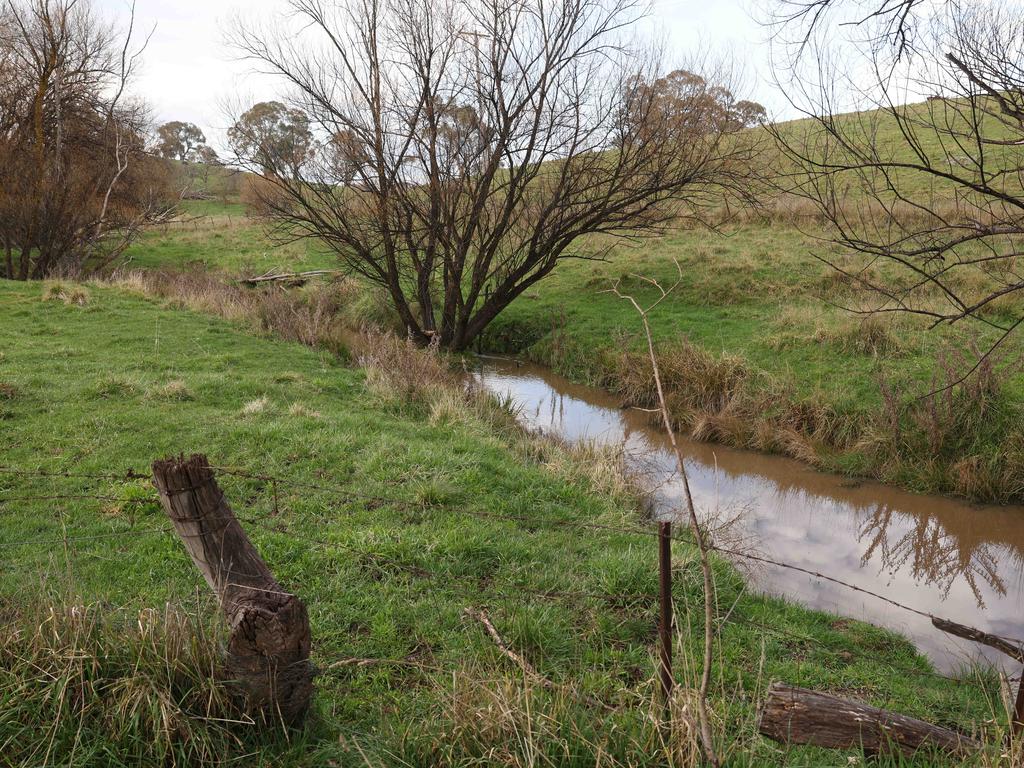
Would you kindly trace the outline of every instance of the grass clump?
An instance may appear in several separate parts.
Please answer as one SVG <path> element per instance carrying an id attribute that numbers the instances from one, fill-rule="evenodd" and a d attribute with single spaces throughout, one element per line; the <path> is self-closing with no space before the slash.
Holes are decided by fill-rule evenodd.
<path id="1" fill-rule="evenodd" d="M 267 396 L 263 395 L 248 401 L 244 404 L 240 410 L 240 414 L 244 416 L 252 416 L 263 413 L 271 407 L 271 401 Z"/>
<path id="2" fill-rule="evenodd" d="M 151 398 L 155 399 L 180 402 L 188 401 L 193 399 L 193 394 L 183 379 L 173 379 L 150 390 L 148 394 Z"/>
<path id="3" fill-rule="evenodd" d="M 5 621 L 0 628 L 0 752 L 4 766 L 87 765 L 113 758 L 120 763 L 181 766 L 220 763 L 227 755 L 242 753 L 238 732 L 239 713 L 234 709 L 228 688 L 215 674 L 220 664 L 218 636 L 195 616 L 171 607 L 133 611 L 113 609 L 106 605 L 81 605 L 60 601 L 46 608 L 5 607 Z"/>
<path id="4" fill-rule="evenodd" d="M 453 360 L 432 347 L 421 349 L 408 340 L 384 332 L 370 331 L 362 334 L 353 342 L 360 368 L 365 372 L 367 388 L 387 407 L 424 415 L 436 426 L 478 426 L 483 424 L 492 429 L 516 432 L 515 416 L 510 402 L 499 402 L 488 393 L 466 381 L 454 364 Z"/>
<path id="5" fill-rule="evenodd" d="M 131 377 L 118 374 L 107 374 L 98 378 L 92 387 L 90 394 L 93 399 L 120 399 L 132 397 L 136 394 L 139 388 L 139 382 Z"/>
<path id="6" fill-rule="evenodd" d="M 59 281 L 46 281 L 43 286 L 42 301 L 61 301 L 67 305 L 82 307 L 86 306 L 90 300 L 90 292 L 83 286 L 78 284 Z"/>
<path id="7" fill-rule="evenodd" d="M 288 415 L 297 418 L 319 419 L 323 416 L 320 412 L 312 409 L 299 402 L 295 402 L 288 407 Z"/>

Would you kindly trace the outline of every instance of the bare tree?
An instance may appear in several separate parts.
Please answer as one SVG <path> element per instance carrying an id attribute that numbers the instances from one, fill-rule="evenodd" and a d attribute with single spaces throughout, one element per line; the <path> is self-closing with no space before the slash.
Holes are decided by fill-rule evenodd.
<path id="1" fill-rule="evenodd" d="M 85 0 L 5 0 L 0 11 L 0 212 L 0 244 L 4 248 L 3 275 L 16 279 L 40 278 L 58 271 L 76 273 L 104 267 L 119 257 L 143 224 L 168 210 L 160 165 L 147 159 L 144 144 L 147 116 L 145 106 L 126 96 L 142 48 L 132 49 L 132 25 L 123 33 L 97 18 Z"/>
<path id="2" fill-rule="evenodd" d="M 1024 240 L 1024 105 L 1024 19 L 1018 6 L 988 4 L 974 10 L 949 2 L 930 20 L 928 38 L 919 35 L 911 54 L 894 63 L 891 50 L 870 49 L 865 62 L 845 67 L 862 83 L 870 76 L 871 87 L 856 87 L 852 80 L 840 78 L 820 49 L 815 60 L 822 73 L 821 86 L 789 87 L 790 100 L 812 118 L 804 123 L 775 125 L 772 132 L 796 170 L 793 191 L 813 203 L 827 224 L 830 237 L 847 254 L 860 254 L 860 260 L 829 263 L 880 300 L 864 311 L 907 312 L 929 318 L 935 326 L 973 318 L 997 330 L 997 345 L 1024 321 L 1024 309 L 1011 297 L 1024 287 L 1024 274 L 1018 265 Z M 848 112 L 855 102 L 861 111 Z"/>
<path id="3" fill-rule="evenodd" d="M 888 44 L 898 56 L 902 56 L 913 41 L 922 16 L 938 4 L 924 0 L 780 0 L 776 3 L 771 22 L 780 34 L 785 35 L 790 43 L 795 44 L 798 52 L 802 52 L 820 30 L 829 26 L 842 25 L 870 30 L 866 40 L 877 47 Z M 954 0 L 941 0 L 948 3 Z"/>
<path id="4" fill-rule="evenodd" d="M 465 349 L 503 309 L 567 258 L 598 258 L 592 235 L 633 236 L 653 232 L 681 217 L 691 217 L 729 197 L 752 199 L 757 141 L 705 98 L 694 98 L 668 120 L 659 111 L 657 60 L 644 48 L 630 44 L 623 36 L 639 13 L 635 0 L 577 0 L 573 2 L 429 0 L 290 0 L 291 21 L 267 30 L 239 29 L 235 42 L 243 53 L 290 85 L 290 108 L 306 116 L 316 143 L 308 153 L 266 151 L 273 143 L 234 142 L 239 162 L 267 178 L 265 206 L 283 237 L 313 237 L 334 250 L 347 268 L 386 288 L 409 335 L 421 344 L 435 338 L 443 348 Z"/>

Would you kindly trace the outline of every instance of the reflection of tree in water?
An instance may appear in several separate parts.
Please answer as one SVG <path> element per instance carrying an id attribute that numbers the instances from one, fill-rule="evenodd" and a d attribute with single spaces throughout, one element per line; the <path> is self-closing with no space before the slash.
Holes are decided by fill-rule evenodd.
<path id="1" fill-rule="evenodd" d="M 982 542 L 973 547 L 963 545 L 957 537 L 949 534 L 937 520 L 929 516 L 900 514 L 898 522 L 892 508 L 880 503 L 860 524 L 857 541 L 869 543 L 861 559 L 862 567 L 877 553 L 886 569 L 893 570 L 909 567 L 914 580 L 936 585 L 941 589 L 943 598 L 947 597 L 957 578 L 962 576 L 970 587 L 979 607 L 985 608 L 981 587 L 982 581 L 1001 596 L 1006 594 L 1006 585 L 998 573 L 999 560 L 993 548 L 987 543 Z M 896 539 L 889 530 L 896 524 L 909 518 L 912 522 L 912 527 Z"/>

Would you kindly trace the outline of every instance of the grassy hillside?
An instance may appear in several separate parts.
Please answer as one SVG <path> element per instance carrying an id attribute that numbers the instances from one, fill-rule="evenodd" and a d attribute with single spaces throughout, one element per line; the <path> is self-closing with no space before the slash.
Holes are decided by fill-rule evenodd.
<path id="1" fill-rule="evenodd" d="M 228 322 L 159 304 L 114 288 L 0 284 L 0 533 L 6 567 L 0 570 L 0 608 L 7 619 L 0 649 L 0 751 L 5 765 L 189 764 L 202 759 L 278 765 L 685 765 L 693 749 L 682 727 L 665 747 L 651 721 L 656 578 L 654 542 L 644 536 L 575 524 L 637 528 L 636 507 L 616 486 L 595 487 L 583 459 L 524 437 L 495 406 L 468 406 L 432 361 L 399 345 L 376 351 L 378 367 L 359 371 L 318 350 L 255 336 Z M 213 613 L 200 578 L 171 532 L 146 482 L 125 476 L 161 455 L 205 451 L 214 464 L 282 478 L 278 485 L 236 474 L 221 474 L 222 485 L 255 543 L 282 582 L 297 591 L 310 607 L 319 677 L 315 716 L 303 734 L 256 736 L 254 729 L 196 717 L 192 707 L 220 701 L 219 684 L 202 676 L 216 649 L 196 633 Z M 933 720 L 973 727 L 997 713 L 993 680 L 971 678 L 967 685 L 936 677 L 906 641 L 886 632 L 747 594 L 735 572 L 720 563 L 717 599 L 730 610 L 720 630 L 713 708 L 718 736 L 734 765 L 818 765 L 847 757 L 800 749 L 781 751 L 752 731 L 756 701 L 772 678 L 844 692 Z M 682 541 L 676 546 L 677 675 L 688 682 L 700 627 L 699 580 L 692 549 Z M 525 682 L 463 609 L 484 606 L 506 639 L 557 685 L 552 692 Z M 97 612 L 107 617 L 89 632 L 73 630 Z M 193 616 L 184 625 L 166 618 L 176 611 Z M 167 635 L 185 639 L 168 651 Z"/>

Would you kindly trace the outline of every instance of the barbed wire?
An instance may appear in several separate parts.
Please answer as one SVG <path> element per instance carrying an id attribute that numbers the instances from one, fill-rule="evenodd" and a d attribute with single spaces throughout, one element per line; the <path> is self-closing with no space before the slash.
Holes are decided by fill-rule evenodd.
<path id="1" fill-rule="evenodd" d="M 661 534 L 652 528 L 496 512 L 420 502 L 411 499 L 359 493 L 337 484 L 312 483 L 233 467 L 211 465 L 211 469 L 231 476 L 271 483 L 275 510 L 279 505 L 277 487 L 312 490 L 328 494 L 329 498 L 351 502 L 365 502 L 423 511 L 436 511 L 534 527 L 588 530 L 657 539 Z M 893 607 L 930 620 L 946 621 L 942 617 L 825 573 L 763 555 L 715 545 L 708 547 L 725 556 L 786 569 L 822 580 L 881 601 Z M 118 480 L 137 479 L 151 480 L 151 476 L 131 468 L 119 473 L 91 473 L 68 470 L 51 471 L 0 466 L 0 473 L 51 478 Z M 78 534 L 45 539 L 37 538 L 0 542 L 0 548 L 34 545 L 48 546 L 121 536 L 171 532 L 173 527 L 161 527 L 92 534 Z M 288 530 L 287 536 L 320 547 L 335 547 L 409 571 L 421 571 L 418 575 L 447 580 L 462 578 L 454 574 L 431 574 L 423 568 L 339 542 L 319 540 Z M 0 497 L 0 503 L 64 500 L 95 500 L 122 504 L 159 505 L 159 498 L 124 498 L 112 495 L 75 493 Z M 543 590 L 530 593 L 533 598 L 590 598 L 608 601 L 651 599 L 650 596 L 600 593 L 575 590 Z M 983 633 L 1023 648 L 1024 640 L 1006 635 Z M 672 535 L 676 541 L 687 541 L 686 535 Z M 260 525 L 256 520 L 239 518 L 243 522 Z M 282 532 L 264 528 L 275 535 Z M 477 577 L 466 578 L 480 582 Z"/>

